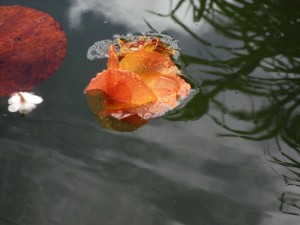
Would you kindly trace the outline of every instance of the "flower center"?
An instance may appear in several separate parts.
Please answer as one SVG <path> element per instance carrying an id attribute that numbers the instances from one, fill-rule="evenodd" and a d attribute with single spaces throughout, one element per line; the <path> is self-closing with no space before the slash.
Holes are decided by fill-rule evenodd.
<path id="1" fill-rule="evenodd" d="M 25 97 L 23 96 L 22 92 L 18 92 L 18 96 L 20 97 L 21 101 L 21 103 L 25 103 L 26 101 Z"/>

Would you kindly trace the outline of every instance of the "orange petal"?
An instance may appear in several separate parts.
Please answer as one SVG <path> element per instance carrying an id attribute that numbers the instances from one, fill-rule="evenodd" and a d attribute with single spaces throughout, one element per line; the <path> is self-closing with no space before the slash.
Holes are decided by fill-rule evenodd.
<path id="1" fill-rule="evenodd" d="M 119 65 L 119 68 L 123 70 L 127 70 L 135 73 L 141 75 L 145 73 L 155 73 L 168 74 L 175 75 L 180 73 L 180 72 L 176 66 L 171 60 L 169 56 L 156 52 L 146 51 L 136 51 L 126 55 L 121 61 Z"/>
<path id="2" fill-rule="evenodd" d="M 177 78 L 177 76 L 164 74 L 156 73 L 144 73 L 141 77 L 141 78 L 153 91 L 157 97 L 165 96 L 173 94 L 178 92 L 180 88 L 180 84 Z"/>
<path id="3" fill-rule="evenodd" d="M 144 51 L 155 51 L 158 45 L 158 41 L 154 41 L 149 43 L 144 44 L 143 48 L 141 49 Z"/>
<path id="4" fill-rule="evenodd" d="M 182 98 L 186 97 L 189 93 L 191 88 L 189 84 L 184 81 L 181 77 L 176 75 L 176 76 L 172 75 L 155 73 L 146 73 L 141 76 L 141 78 L 153 91 L 158 98 L 165 96 L 172 95 L 170 94 L 176 93 L 177 98 Z"/>
<path id="5" fill-rule="evenodd" d="M 167 96 L 160 97 L 159 100 L 153 103 L 149 103 L 145 105 L 135 108 L 135 110 L 136 114 L 140 116 L 141 118 L 146 119 L 146 120 L 155 118 L 163 115 L 167 112 L 173 109 L 177 106 L 178 106 L 178 101 L 176 97 L 176 96 L 175 92 L 174 94 Z"/>
<path id="6" fill-rule="evenodd" d="M 189 84 L 184 81 L 181 77 L 172 75 L 156 74 L 145 74 L 141 77 L 147 85 L 149 87 L 152 89 L 157 98 L 157 101 L 148 103 L 140 106 L 133 106 L 121 104 L 116 102 L 114 103 L 104 104 L 104 108 L 103 115 L 107 115 L 110 114 L 117 118 L 121 119 L 130 115 L 136 114 L 142 118 L 147 120 L 155 118 L 163 115 L 167 112 L 177 107 L 181 99 L 185 98 L 189 93 L 191 88 Z"/>
<path id="7" fill-rule="evenodd" d="M 114 45 L 110 45 L 109 49 L 108 50 L 108 69 L 117 69 L 119 68 L 118 55 L 117 57 L 116 51 Z"/>
<path id="8" fill-rule="evenodd" d="M 156 101 L 157 99 L 155 95 L 151 89 L 143 82 L 139 76 L 133 73 L 128 71 L 116 70 L 105 70 L 96 76 L 90 83 L 86 89 L 86 94 L 92 94 L 96 91 L 104 92 L 108 98 L 114 101 L 126 103 L 134 105 L 142 105 L 147 103 Z"/>
<path id="9" fill-rule="evenodd" d="M 150 74 L 145 74 L 141 77 L 145 82 L 154 92 L 158 99 L 156 102 L 146 104 L 135 109 L 137 114 L 141 117 L 145 119 L 149 119 L 164 115 L 168 111 L 173 109 L 178 106 L 179 100 L 187 96 L 190 90 L 190 85 L 183 80 L 183 79 L 178 76 L 170 75 L 158 74 L 154 74 L 148 73 Z"/>

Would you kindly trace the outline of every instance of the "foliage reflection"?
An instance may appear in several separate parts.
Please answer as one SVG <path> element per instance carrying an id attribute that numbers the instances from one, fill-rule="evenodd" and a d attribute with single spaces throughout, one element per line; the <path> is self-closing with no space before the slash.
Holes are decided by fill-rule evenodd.
<path id="1" fill-rule="evenodd" d="M 227 40 L 226 44 L 213 44 L 181 21 L 176 15 L 177 11 L 183 6 L 186 1 L 180 0 L 169 14 L 157 14 L 162 17 L 170 17 L 198 43 L 200 49 L 206 49 L 208 57 L 195 56 L 183 54 L 181 59 L 186 65 L 195 66 L 201 71 L 202 81 L 198 85 L 201 90 L 185 107 L 174 112 L 168 119 L 175 120 L 193 120 L 199 118 L 207 112 L 215 122 L 226 129 L 228 133 L 219 135 L 226 136 L 236 136 L 257 141 L 266 140 L 272 138 L 278 140 L 278 150 L 268 152 L 268 159 L 273 162 L 286 167 L 291 175 L 282 175 L 289 185 L 299 186 L 300 176 L 300 144 L 300 119 L 299 115 L 300 109 L 300 14 L 299 10 L 300 2 L 290 0 L 286 1 L 255 1 L 237 0 L 233 1 L 213 0 L 190 0 L 188 10 L 193 16 L 194 22 L 201 22 L 209 24 L 218 34 L 218 39 Z M 232 107 L 221 98 L 224 93 L 237 93 L 247 99 L 243 107 Z M 279 199 L 282 203 L 280 210 L 286 213 L 299 214 L 294 212 L 284 210 L 284 204 L 299 209 L 299 196 L 285 194 Z M 216 116 L 209 112 L 212 107 L 223 113 L 221 117 Z M 241 128 L 236 128 L 236 124 L 241 121 L 246 122 L 249 126 Z M 253 102 L 257 99 L 264 103 L 257 108 Z M 284 140 L 285 147 L 281 147 L 280 140 Z M 218 55 L 226 56 L 225 60 Z"/>

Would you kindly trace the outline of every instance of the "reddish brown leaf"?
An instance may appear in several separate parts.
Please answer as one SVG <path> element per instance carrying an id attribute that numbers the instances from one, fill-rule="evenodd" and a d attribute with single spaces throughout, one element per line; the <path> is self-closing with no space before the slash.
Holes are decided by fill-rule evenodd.
<path id="1" fill-rule="evenodd" d="M 0 79 L 0 96 L 7 96 L 16 91 L 27 91 L 32 89 L 53 74 L 59 67 L 65 55 L 67 40 L 65 35 L 59 23 L 55 21 L 52 17 L 45 13 L 31 8 L 20 6 L 0 6 Z"/>

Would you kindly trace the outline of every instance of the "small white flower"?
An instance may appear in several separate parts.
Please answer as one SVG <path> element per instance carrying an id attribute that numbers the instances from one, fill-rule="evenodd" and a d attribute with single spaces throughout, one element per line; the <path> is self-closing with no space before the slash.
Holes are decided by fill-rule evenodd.
<path id="1" fill-rule="evenodd" d="M 8 103 L 9 104 L 8 109 L 11 112 L 15 112 L 19 111 L 19 113 L 23 114 L 27 114 L 31 112 L 32 110 L 36 108 L 36 104 L 39 104 L 43 102 L 43 100 L 41 97 L 37 96 L 32 93 L 24 92 L 17 92 L 10 97 L 12 98 L 9 98 Z"/>

